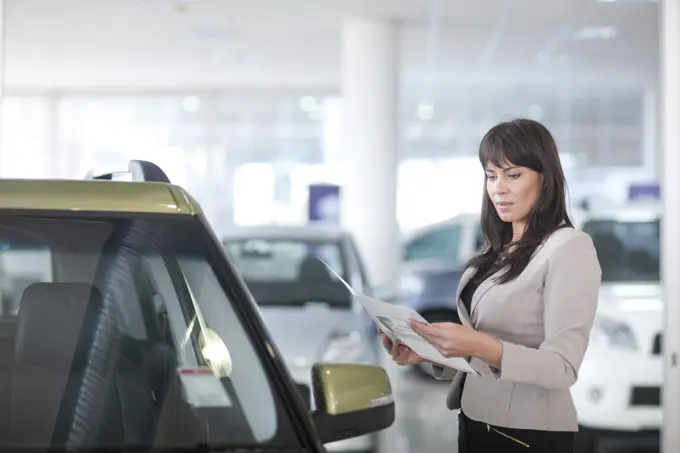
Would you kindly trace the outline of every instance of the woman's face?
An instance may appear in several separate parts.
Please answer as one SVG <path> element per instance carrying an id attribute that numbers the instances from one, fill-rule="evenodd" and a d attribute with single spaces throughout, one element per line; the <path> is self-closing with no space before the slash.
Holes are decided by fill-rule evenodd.
<path id="1" fill-rule="evenodd" d="M 525 222 L 537 201 L 540 195 L 542 180 L 542 175 L 537 172 L 526 167 L 519 167 L 508 163 L 498 168 L 492 163 L 488 163 L 485 168 L 486 180 L 486 189 L 489 196 L 494 205 L 499 216 L 504 222 Z"/>

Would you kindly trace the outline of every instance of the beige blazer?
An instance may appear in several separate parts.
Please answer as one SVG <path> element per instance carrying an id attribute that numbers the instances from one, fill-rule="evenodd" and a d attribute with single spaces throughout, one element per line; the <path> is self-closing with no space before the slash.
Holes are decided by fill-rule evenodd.
<path id="1" fill-rule="evenodd" d="M 572 228 L 565 227 L 550 235 L 537 250 L 525 270 L 512 282 L 497 285 L 491 277 L 481 284 L 474 294 L 469 314 L 460 297 L 461 291 L 477 270 L 472 268 L 467 269 L 462 276 L 456 296 L 458 312 L 463 324 L 496 337 L 503 342 L 502 368 L 496 369 L 477 358 L 469 358 L 470 364 L 481 376 L 468 374 L 461 394 L 460 384 L 464 373 L 450 368 L 434 365 L 435 378 L 442 380 L 452 380 L 447 397 L 447 405 L 450 410 L 461 409 L 471 419 L 500 427 L 557 431 L 578 431 L 577 415 L 569 388 L 577 381 L 579 369 L 586 351 L 596 311 L 601 277 L 601 270 L 592 241 L 588 235 Z"/>

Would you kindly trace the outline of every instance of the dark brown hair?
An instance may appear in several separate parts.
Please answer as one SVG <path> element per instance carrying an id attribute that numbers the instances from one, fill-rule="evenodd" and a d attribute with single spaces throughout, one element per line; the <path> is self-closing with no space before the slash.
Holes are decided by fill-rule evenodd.
<path id="1" fill-rule="evenodd" d="M 485 239 L 485 246 L 480 254 L 474 257 L 468 262 L 468 266 L 489 269 L 493 272 L 504 269 L 498 280 L 503 283 L 513 280 L 525 269 L 537 247 L 552 233 L 562 227 L 574 227 L 567 213 L 566 192 L 566 182 L 555 142 L 547 128 L 538 122 L 527 119 L 517 119 L 507 122 L 503 122 L 491 128 L 483 138 L 479 148 L 479 160 L 483 167 L 491 163 L 499 168 L 508 164 L 521 167 L 526 167 L 542 175 L 542 185 L 539 197 L 528 218 L 525 232 L 512 251 L 505 253 L 506 247 L 510 245 L 512 240 L 512 225 L 500 219 L 484 185 L 484 191 L 481 218 L 482 229 Z"/>

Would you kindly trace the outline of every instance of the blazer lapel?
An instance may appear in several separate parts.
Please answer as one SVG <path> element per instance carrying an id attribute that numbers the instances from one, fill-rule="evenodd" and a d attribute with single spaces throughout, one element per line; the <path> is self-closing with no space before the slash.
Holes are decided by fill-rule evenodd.
<path id="1" fill-rule="evenodd" d="M 476 273 L 478 269 L 471 267 L 465 270 L 460 279 L 456 294 L 456 305 L 458 310 L 458 314 L 462 324 L 472 328 L 472 326 L 470 315 L 464 305 L 461 298 L 461 293 L 463 289 Z"/>
<path id="2" fill-rule="evenodd" d="M 480 284 L 477 290 L 473 296 L 473 300 L 471 302 L 471 312 L 469 315 L 471 320 L 475 312 L 478 305 L 480 301 L 489 290 L 493 288 L 497 284 L 494 279 L 494 278 L 498 272 L 496 274 L 490 275 Z"/>

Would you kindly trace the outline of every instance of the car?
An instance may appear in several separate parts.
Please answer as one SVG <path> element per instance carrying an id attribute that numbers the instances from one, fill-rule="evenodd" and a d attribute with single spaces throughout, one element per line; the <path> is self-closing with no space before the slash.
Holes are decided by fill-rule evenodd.
<path id="1" fill-rule="evenodd" d="M 402 254 L 397 299 L 398 303 L 414 309 L 430 321 L 458 319 L 455 298 L 458 282 L 467 261 L 482 247 L 484 240 L 479 221 L 479 215 L 463 214 L 421 228 L 411 233 L 402 240 L 401 248 Z"/>
<path id="2" fill-rule="evenodd" d="M 597 313 L 588 348 L 572 392 L 579 419 L 578 452 L 595 452 L 601 442 L 622 440 L 629 445 L 647 446 L 650 442 L 657 445 L 662 422 L 661 390 L 663 382 L 662 330 L 664 324 L 662 290 L 660 282 L 660 232 L 661 206 L 654 202 L 636 202 L 618 206 L 602 207 L 589 213 L 578 227 L 592 237 L 602 271 L 602 282 Z"/>
<path id="3" fill-rule="evenodd" d="M 420 266 L 429 263 L 436 264 L 442 261 L 447 261 L 457 263 L 464 263 L 476 253 L 484 243 L 484 239 L 480 224 L 480 215 L 476 213 L 462 214 L 419 228 L 405 236 L 402 240 L 402 262 L 405 269 L 416 263 Z"/>
<path id="4" fill-rule="evenodd" d="M 370 317 L 343 282 L 347 283 L 356 294 L 372 295 L 372 289 L 362 258 L 351 235 L 339 226 L 308 224 L 304 225 L 272 225 L 237 227 L 229 229 L 223 236 L 222 244 L 245 282 L 258 306 L 267 328 L 278 345 L 289 371 L 305 395 L 309 395 L 311 369 L 315 361 L 360 363 L 378 366 L 380 362 L 377 339 L 377 330 Z M 377 451 L 377 435 L 367 435 L 327 445 L 327 449 L 334 451 Z"/>
<path id="5" fill-rule="evenodd" d="M 244 282 L 208 223 L 199 204 L 186 190 L 171 183 L 161 169 L 149 162 L 135 161 L 111 173 L 91 172 L 85 180 L 0 180 L 0 288 L 2 292 L 0 320 L 0 403 L 5 409 L 0 419 L 0 442 L 5 450 L 131 450 L 325 452 L 325 444 L 385 429 L 394 422 L 394 399 L 387 371 L 374 365 L 316 361 L 310 372 L 315 409 L 308 410 L 283 360 L 277 342 L 271 337 Z"/>

